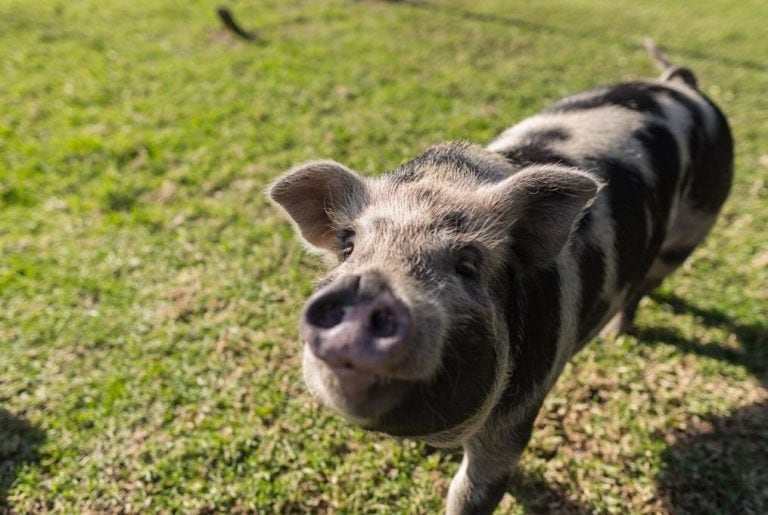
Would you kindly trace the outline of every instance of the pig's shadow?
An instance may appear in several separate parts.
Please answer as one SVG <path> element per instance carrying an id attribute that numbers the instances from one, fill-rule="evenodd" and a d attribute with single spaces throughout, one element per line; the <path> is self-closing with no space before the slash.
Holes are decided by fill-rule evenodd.
<path id="1" fill-rule="evenodd" d="M 662 472 L 658 479 L 658 488 L 666 509 L 671 513 L 768 513 L 768 406 L 768 402 L 762 401 L 736 410 L 725 416 L 713 416 L 699 423 L 691 424 L 692 428 L 675 436 L 674 443 L 664 451 Z M 764 386 L 768 386 L 768 327 L 761 324 L 741 324 L 721 311 L 697 307 L 673 295 L 656 294 L 651 297 L 658 303 L 669 306 L 675 313 L 696 316 L 697 322 L 711 328 L 718 328 L 735 335 L 741 348 L 733 349 L 711 343 L 703 344 L 687 339 L 672 328 L 641 328 L 637 336 L 642 343 L 656 342 L 675 346 L 681 350 L 729 362 L 743 367 L 755 376 Z"/>
<path id="2" fill-rule="evenodd" d="M 567 489 L 554 485 L 542 477 L 518 470 L 514 475 L 506 491 L 514 498 L 516 502 L 524 508 L 526 514 L 588 515 L 595 512 L 595 510 L 568 497 Z"/>
<path id="3" fill-rule="evenodd" d="M 637 41 L 627 39 L 623 37 L 612 37 L 603 32 L 596 32 L 592 30 L 586 30 L 572 25 L 568 27 L 551 25 L 537 21 L 532 21 L 503 14 L 465 9 L 437 1 L 425 0 L 378 0 L 394 5 L 430 11 L 471 21 L 519 28 L 531 32 L 543 34 L 559 34 L 568 36 L 574 39 L 589 39 L 620 46 L 630 51 L 636 51 L 638 47 Z M 696 59 L 716 62 L 732 68 L 738 67 L 756 71 L 768 71 L 768 66 L 760 60 L 743 57 L 732 57 L 724 55 L 716 55 L 709 51 L 701 51 L 682 48 L 673 48 L 673 53 L 687 59 Z"/>
<path id="4" fill-rule="evenodd" d="M 710 328 L 718 328 L 735 335 L 741 348 L 733 349 L 712 343 L 702 344 L 687 339 L 671 327 L 652 327 L 640 328 L 636 337 L 642 342 L 658 342 L 674 346 L 685 352 L 690 352 L 742 366 L 757 378 L 763 385 L 768 386 L 768 326 L 761 324 L 742 324 L 720 310 L 699 308 L 672 294 L 663 294 L 655 293 L 650 297 L 657 303 L 667 305 L 676 314 L 686 314 L 695 316 L 698 323 Z"/>
<path id="5" fill-rule="evenodd" d="M 712 417 L 681 435 L 680 439 L 663 452 L 664 469 L 658 480 L 658 489 L 664 504 L 669 513 L 694 513 L 698 514 L 717 513 L 768 513 L 768 417 L 768 402 L 761 402 L 738 409 L 723 417 Z"/>
<path id="6" fill-rule="evenodd" d="M 24 419 L 13 414 L 0 406 L 0 513 L 6 513 L 10 508 L 8 504 L 8 493 L 14 482 L 21 467 L 26 463 L 33 463 L 39 461 L 40 457 L 38 450 L 39 446 L 46 440 L 44 432 Z"/>

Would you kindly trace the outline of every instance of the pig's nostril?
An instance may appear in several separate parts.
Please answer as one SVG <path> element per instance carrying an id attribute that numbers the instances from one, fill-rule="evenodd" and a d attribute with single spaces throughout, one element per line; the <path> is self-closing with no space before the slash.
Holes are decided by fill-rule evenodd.
<path id="1" fill-rule="evenodd" d="M 330 299 L 325 300 L 321 299 L 310 307 L 307 313 L 307 319 L 309 323 L 317 327 L 328 329 L 337 325 L 341 322 L 344 317 L 344 311 L 343 306 L 340 302 Z"/>
<path id="2" fill-rule="evenodd" d="M 398 325 L 395 313 L 390 308 L 380 308 L 372 311 L 370 318 L 370 329 L 373 336 L 380 338 L 390 337 L 396 334 L 398 329 Z"/>

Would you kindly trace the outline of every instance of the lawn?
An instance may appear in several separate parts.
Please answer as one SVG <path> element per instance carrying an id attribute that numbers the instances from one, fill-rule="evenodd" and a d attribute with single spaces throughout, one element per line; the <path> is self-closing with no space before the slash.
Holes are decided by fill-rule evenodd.
<path id="1" fill-rule="evenodd" d="M 276 174 L 305 159 L 329 156 L 370 175 L 388 170 L 435 142 L 460 138 L 485 143 L 506 127 L 563 96 L 590 87 L 657 73 L 639 46 L 643 36 L 652 35 L 672 58 L 696 70 L 703 88 L 729 115 L 738 148 L 733 193 L 713 234 L 687 265 L 640 307 L 638 335 L 588 345 L 567 368 L 540 415 L 533 438 L 500 513 L 768 513 L 768 7 L 764 0 L 634 2 L 627 0 L 513 2 L 489 0 L 229 2 L 243 26 L 258 33 L 258 41 L 241 41 L 220 27 L 213 2 L 0 0 L 0 445 L 0 512 L 81 512 L 438 513 L 459 456 L 361 431 L 313 403 L 301 381 L 296 316 L 322 264 L 302 250 L 286 221 L 266 201 L 262 189 Z"/>

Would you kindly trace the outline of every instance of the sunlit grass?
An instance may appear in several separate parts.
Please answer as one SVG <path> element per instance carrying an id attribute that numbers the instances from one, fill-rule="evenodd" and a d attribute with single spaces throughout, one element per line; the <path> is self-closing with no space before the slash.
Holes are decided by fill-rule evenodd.
<path id="1" fill-rule="evenodd" d="M 569 366 L 542 412 L 504 511 L 755 513 L 768 511 L 768 340 L 768 163 L 765 115 L 768 110 L 768 52 L 760 35 L 768 24 L 768 9 L 762 1 L 641 4 L 627 1 L 529 2 L 385 2 L 369 1 L 232 3 L 243 24 L 259 33 L 261 44 L 240 42 L 219 28 L 212 2 L 59 2 L 0 0 L 0 339 L 0 511 L 95 511 L 439 512 L 459 454 L 428 453 L 421 445 L 364 433 L 315 405 L 300 382 L 296 316 L 320 264 L 304 254 L 286 222 L 266 204 L 262 191 L 269 179 L 301 160 L 328 156 L 368 174 L 390 169 L 434 142 L 458 138 L 481 142 L 561 96 L 594 86 L 656 73 L 639 46 L 643 36 L 652 35 L 673 57 L 696 70 L 704 89 L 730 116 L 737 142 L 737 174 L 732 197 L 710 240 L 655 298 L 641 304 L 638 335 L 609 344 L 594 342 Z"/>

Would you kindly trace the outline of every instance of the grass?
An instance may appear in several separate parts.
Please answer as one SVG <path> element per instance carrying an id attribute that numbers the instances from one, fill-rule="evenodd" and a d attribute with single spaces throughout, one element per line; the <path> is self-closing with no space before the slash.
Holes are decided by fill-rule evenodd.
<path id="1" fill-rule="evenodd" d="M 356 429 L 312 402 L 300 381 L 296 315 L 320 263 L 304 254 L 285 221 L 264 201 L 263 186 L 278 173 L 309 157 L 332 157 L 368 174 L 390 169 L 432 143 L 456 137 L 481 142 L 561 96 L 601 84 L 656 73 L 639 47 L 642 36 L 652 35 L 674 59 L 696 69 L 704 89 L 729 114 L 737 142 L 737 174 L 732 196 L 710 240 L 658 294 L 641 305 L 639 335 L 608 344 L 594 342 L 571 363 L 547 402 L 502 512 L 763 513 L 768 511 L 768 165 L 765 114 L 768 110 L 768 52 L 760 35 L 768 24 L 768 8 L 761 0 L 645 3 L 611 0 L 531 2 L 475 1 L 316 1 L 231 3 L 244 26 L 260 33 L 257 45 L 238 41 L 219 28 L 213 2 L 0 0 L 1 103 L 0 118 L 0 511 L 429 513 L 439 511 L 459 454 L 432 453 L 416 442 L 400 442 Z"/>

